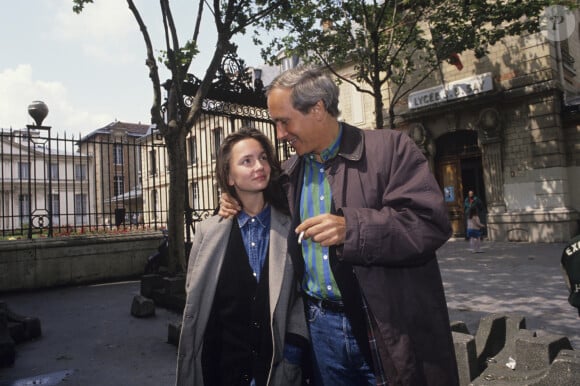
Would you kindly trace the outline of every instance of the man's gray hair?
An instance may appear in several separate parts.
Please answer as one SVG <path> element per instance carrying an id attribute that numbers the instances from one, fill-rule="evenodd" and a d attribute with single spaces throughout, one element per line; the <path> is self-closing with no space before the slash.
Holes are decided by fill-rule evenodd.
<path id="1" fill-rule="evenodd" d="M 339 89 L 335 82 L 324 72 L 320 68 L 309 66 L 301 66 L 288 70 L 277 76 L 267 88 L 266 95 L 268 96 L 271 90 L 276 88 L 291 89 L 291 99 L 293 108 L 305 114 L 319 101 L 322 100 L 323 104 L 330 115 L 336 118 L 339 114 L 338 103 Z"/>

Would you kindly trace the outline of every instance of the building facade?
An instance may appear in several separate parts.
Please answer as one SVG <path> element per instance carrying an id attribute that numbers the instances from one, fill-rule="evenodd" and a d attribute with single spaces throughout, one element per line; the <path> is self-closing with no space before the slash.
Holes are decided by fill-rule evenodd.
<path id="1" fill-rule="evenodd" d="M 91 223 L 97 226 L 104 225 L 139 224 L 143 222 L 143 204 L 141 183 L 142 179 L 141 151 L 138 139 L 147 133 L 149 125 L 116 121 L 93 131 L 79 140 L 78 145 L 80 153 L 90 156 L 94 161 L 89 170 L 94 176 L 91 192 L 97 206 L 95 210 L 96 216 Z"/>
<path id="2" fill-rule="evenodd" d="M 56 228 L 76 227 L 88 224 L 91 208 L 95 206 L 94 198 L 89 193 L 88 185 L 89 173 L 92 160 L 90 156 L 79 154 L 66 146 L 50 146 L 50 140 L 36 131 L 23 129 L 21 130 L 0 132 L 0 230 L 3 235 L 27 234 L 29 227 L 36 230 L 49 228 L 49 224 Z"/>
<path id="3" fill-rule="evenodd" d="M 467 52 L 461 54 L 463 70 L 443 62 L 440 71 L 408 95 L 407 104 L 395 106 L 396 128 L 407 132 L 422 150 L 428 159 L 444 193 L 455 236 L 462 236 L 465 232 L 464 200 L 470 189 L 483 200 L 485 208 L 483 215 L 487 224 L 487 234 L 490 239 L 501 241 L 564 242 L 579 233 L 580 209 L 580 118 L 578 113 L 580 84 L 579 70 L 580 56 L 580 12 L 573 13 L 573 31 L 568 31 L 566 39 L 556 39 L 543 33 L 507 38 L 493 45 L 488 55 L 480 59 Z M 341 119 L 363 128 L 372 129 L 374 125 L 373 101 L 369 97 L 355 91 L 354 86 L 342 83 L 341 88 Z M 347 75 L 351 69 L 345 68 L 342 72 Z"/>

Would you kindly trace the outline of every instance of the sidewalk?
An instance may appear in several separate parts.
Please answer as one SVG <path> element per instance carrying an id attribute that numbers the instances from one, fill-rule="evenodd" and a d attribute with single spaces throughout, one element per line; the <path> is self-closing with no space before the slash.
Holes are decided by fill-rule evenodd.
<path id="1" fill-rule="evenodd" d="M 73 386 L 165 386 L 173 384 L 175 375 L 176 347 L 167 343 L 167 324 L 181 319 L 180 314 L 157 307 L 155 317 L 139 319 L 129 315 L 133 296 L 139 293 L 139 281 L 92 286 L 72 287 L 30 292 L 0 295 L 13 311 L 22 315 L 41 318 L 42 338 L 16 345 L 17 357 L 13 367 L 0 369 L 0 386 L 46 385 Z M 468 243 L 462 240 L 450 240 L 438 253 L 448 302 L 451 321 L 465 321 L 471 334 L 475 334 L 481 317 L 489 313 L 518 313 L 524 316 L 529 330 L 567 336 L 576 350 L 580 349 L 580 319 L 576 310 L 567 303 L 567 291 L 559 263 L 564 244 L 539 244 L 483 242 L 484 253 L 474 254 L 468 251 Z"/>
<path id="2" fill-rule="evenodd" d="M 469 243 L 462 239 L 448 241 L 438 252 L 439 259 L 451 321 L 462 321 L 466 323 L 471 334 L 475 334 L 482 316 L 491 313 L 515 313 L 525 316 L 527 329 L 535 331 L 567 336 L 575 350 L 580 350 L 580 320 L 577 309 L 568 304 L 568 292 L 560 265 L 560 259 L 565 243 L 541 244 L 497 242 L 483 242 L 482 247 L 483 253 L 473 253 L 468 251 Z"/>

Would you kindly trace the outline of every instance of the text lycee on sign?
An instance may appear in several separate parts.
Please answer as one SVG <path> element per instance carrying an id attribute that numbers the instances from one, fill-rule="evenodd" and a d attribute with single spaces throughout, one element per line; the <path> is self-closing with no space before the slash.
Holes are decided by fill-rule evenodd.
<path id="1" fill-rule="evenodd" d="M 418 91 L 409 94 L 408 103 L 409 109 L 413 109 L 427 106 L 433 104 L 451 100 L 457 99 L 474 95 L 493 90 L 493 83 L 491 73 L 490 72 L 478 75 L 447 83 L 445 85 L 441 85 Z"/>

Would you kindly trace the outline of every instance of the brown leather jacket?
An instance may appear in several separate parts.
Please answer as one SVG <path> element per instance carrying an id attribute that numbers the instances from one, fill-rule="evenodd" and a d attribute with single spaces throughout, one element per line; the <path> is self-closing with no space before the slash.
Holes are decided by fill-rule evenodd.
<path id="1" fill-rule="evenodd" d="M 391 385 L 430 385 L 453 386 L 459 384 L 447 307 L 439 268 L 435 252 L 452 234 L 441 190 L 429 169 L 427 161 L 418 148 L 406 134 L 392 130 L 362 130 L 342 123 L 343 132 L 338 156 L 325 164 L 326 175 L 331 187 L 334 212 L 345 216 L 347 228 L 346 239 L 343 245 L 331 250 L 331 265 L 356 336 L 363 342 L 367 338 L 365 323 L 360 306 L 360 292 L 364 296 L 376 321 L 375 335 L 378 339 L 381 363 Z M 303 164 L 301 157 L 294 156 L 284 163 L 285 174 L 282 179 L 288 198 L 295 227 L 299 221 L 298 202 L 302 184 Z M 300 276 L 304 271 L 304 263 L 294 234 L 290 231 L 288 247 Z"/>

